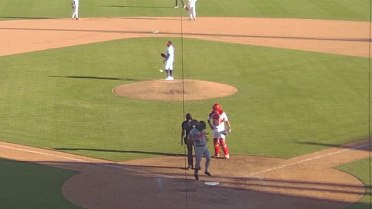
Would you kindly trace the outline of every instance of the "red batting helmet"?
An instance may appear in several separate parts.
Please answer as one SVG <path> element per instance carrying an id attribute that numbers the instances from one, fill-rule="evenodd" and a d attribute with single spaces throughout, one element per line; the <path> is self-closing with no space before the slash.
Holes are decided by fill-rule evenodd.
<path id="1" fill-rule="evenodd" d="M 212 109 L 214 109 L 212 110 L 218 113 L 218 114 L 222 114 L 223 111 L 221 105 L 217 103 L 214 104 Z"/>

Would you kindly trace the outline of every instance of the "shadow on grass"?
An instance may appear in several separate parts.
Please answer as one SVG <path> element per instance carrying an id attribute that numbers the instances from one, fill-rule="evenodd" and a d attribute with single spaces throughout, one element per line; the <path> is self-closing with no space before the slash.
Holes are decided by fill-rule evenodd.
<path id="1" fill-rule="evenodd" d="M 109 77 L 105 77 L 89 76 L 49 76 L 47 77 L 56 78 L 61 78 L 78 79 L 88 79 L 105 80 L 111 80 L 128 81 L 139 81 L 138 79 L 126 78 Z"/>
<path id="2" fill-rule="evenodd" d="M 45 17 L 40 17 L 24 16 L 0 16 L 0 18 L 5 19 L 55 19 L 57 18 Z"/>
<path id="3" fill-rule="evenodd" d="M 116 8 L 144 8 L 159 9 L 169 9 L 174 7 L 157 6 L 153 6 L 139 5 L 104 5 L 100 7 Z"/>
<path id="4" fill-rule="evenodd" d="M 85 151 L 100 152 L 104 152 L 119 153 L 123 153 L 140 154 L 151 155 L 170 156 L 187 156 L 184 154 L 173 153 L 159 152 L 147 151 L 129 150 L 119 150 L 107 149 L 89 148 L 54 148 L 55 150 L 64 151 Z"/>

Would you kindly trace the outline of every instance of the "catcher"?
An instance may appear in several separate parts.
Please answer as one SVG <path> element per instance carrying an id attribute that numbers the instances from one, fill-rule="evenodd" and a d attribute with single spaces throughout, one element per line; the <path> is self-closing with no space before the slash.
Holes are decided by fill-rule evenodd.
<path id="1" fill-rule="evenodd" d="M 227 115 L 222 109 L 221 105 L 215 103 L 212 108 L 212 112 L 209 115 L 209 117 L 208 122 L 210 127 L 213 131 L 213 135 L 214 147 L 215 152 L 214 157 L 219 157 L 220 147 L 222 147 L 225 159 L 229 159 L 229 152 L 227 144 L 225 139 L 227 134 L 228 135 L 231 131 L 231 125 L 228 119 Z M 227 130 L 226 128 L 227 125 Z"/>

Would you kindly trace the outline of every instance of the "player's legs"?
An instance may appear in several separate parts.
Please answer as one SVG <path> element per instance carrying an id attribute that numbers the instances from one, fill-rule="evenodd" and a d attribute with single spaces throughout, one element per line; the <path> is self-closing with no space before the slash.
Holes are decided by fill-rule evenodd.
<path id="1" fill-rule="evenodd" d="M 205 147 L 204 153 L 205 159 L 206 157 L 205 168 L 205 172 L 208 172 L 210 162 L 211 158 L 209 151 L 207 147 Z"/>
<path id="2" fill-rule="evenodd" d="M 219 141 L 220 145 L 222 148 L 225 158 L 228 159 L 229 157 L 229 150 L 225 139 L 224 138 L 220 138 Z"/>
<path id="3" fill-rule="evenodd" d="M 196 157 L 195 170 L 197 172 L 199 170 L 201 161 L 203 154 L 203 147 L 195 147 L 195 159 Z"/>
<path id="4" fill-rule="evenodd" d="M 176 0 L 175 4 L 175 8 L 178 8 L 179 7 L 178 0 Z M 181 2 L 183 7 L 185 7 L 184 1 L 182 0 L 179 1 Z"/>
<path id="5" fill-rule="evenodd" d="M 78 10 L 79 6 L 77 5 L 75 5 L 75 9 L 74 7 L 72 17 L 74 19 L 79 19 Z"/>
<path id="6" fill-rule="evenodd" d="M 194 7 L 196 6 L 192 7 L 192 15 L 194 20 L 196 20 L 196 7 Z"/>
<path id="7" fill-rule="evenodd" d="M 169 80 L 170 76 L 169 73 L 170 75 L 169 70 L 165 70 L 166 76 L 166 80 Z"/>
<path id="8" fill-rule="evenodd" d="M 75 19 L 76 9 L 76 7 L 73 8 L 72 19 Z"/>
<path id="9" fill-rule="evenodd" d="M 75 15 L 76 19 L 79 19 L 79 5 L 77 4 L 75 8 Z"/>
<path id="10" fill-rule="evenodd" d="M 186 143 L 187 145 L 188 162 L 188 166 L 189 168 L 193 168 L 193 145 L 190 143 Z"/>
<path id="11" fill-rule="evenodd" d="M 199 180 L 198 172 L 200 168 L 200 166 L 201 160 L 203 155 L 204 147 L 196 147 L 195 145 L 195 156 L 196 160 L 195 167 L 194 175 L 195 179 Z"/>
<path id="12" fill-rule="evenodd" d="M 219 138 L 213 138 L 214 147 L 214 151 L 215 151 L 214 157 L 219 157 L 220 147 Z"/>
<path id="13" fill-rule="evenodd" d="M 219 157 L 220 148 L 220 144 L 219 141 L 220 135 L 217 130 L 213 130 L 212 135 L 213 133 L 213 138 L 214 150 L 215 154 L 214 152 L 214 157 Z"/>
<path id="14" fill-rule="evenodd" d="M 173 80 L 174 79 L 173 74 L 173 70 L 170 70 L 170 80 Z"/>
<path id="15" fill-rule="evenodd" d="M 165 69 L 167 73 L 167 77 L 166 80 L 171 80 L 175 79 L 173 77 L 173 61 L 171 60 L 167 60 L 166 62 Z"/>

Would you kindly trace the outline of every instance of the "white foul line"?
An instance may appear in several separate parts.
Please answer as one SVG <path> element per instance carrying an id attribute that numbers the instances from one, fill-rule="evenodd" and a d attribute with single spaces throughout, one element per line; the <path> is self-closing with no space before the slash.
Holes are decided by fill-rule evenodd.
<path id="1" fill-rule="evenodd" d="M 123 167 L 125 166 L 120 164 L 114 165 L 102 163 L 98 163 L 90 162 L 89 161 L 71 157 L 63 156 L 60 155 L 43 152 L 35 151 L 21 148 L 17 148 L 3 145 L 0 145 L 0 147 L 12 150 L 20 151 L 30 153 L 36 154 L 58 158 L 72 161 L 77 162 L 85 163 L 106 167 L 124 170 L 126 171 L 130 171 L 140 173 L 153 174 L 155 173 L 148 172 L 141 170 L 134 169 Z M 174 176 L 170 176 L 161 174 L 154 174 L 159 177 L 170 178 L 175 178 Z"/>
<path id="2" fill-rule="evenodd" d="M 26 152 L 31 153 L 58 158 L 78 162 L 88 163 L 100 166 L 118 169 L 140 173 L 153 174 L 155 173 L 134 169 L 122 167 L 125 166 L 120 164 L 113 165 L 109 164 L 95 163 L 80 159 L 76 158 L 63 156 L 59 155 L 36 151 L 19 148 L 11 147 L 3 145 L 0 145 L 0 147 L 13 150 Z M 355 149 L 359 149 L 368 146 L 368 144 L 364 144 L 366 145 L 361 145 L 329 153 L 322 155 L 317 156 L 299 161 L 279 166 L 271 168 L 258 172 L 253 173 L 247 176 L 248 177 L 256 177 L 263 174 L 278 170 L 295 165 L 301 164 L 306 162 L 311 161 L 340 153 L 349 151 Z M 175 178 L 177 177 L 167 175 L 159 174 L 154 174 L 159 177 L 170 178 Z"/>
<path id="3" fill-rule="evenodd" d="M 295 165 L 301 164 L 306 162 L 311 161 L 325 157 L 349 151 L 355 149 L 359 149 L 370 145 L 366 144 L 363 144 L 365 145 L 361 145 L 345 149 L 333 152 L 327 154 L 321 155 L 306 159 L 291 163 L 275 167 L 264 170 L 259 172 L 253 173 L 247 176 L 248 177 L 256 177 L 263 174 L 268 173 L 273 171 L 278 170 Z"/>

